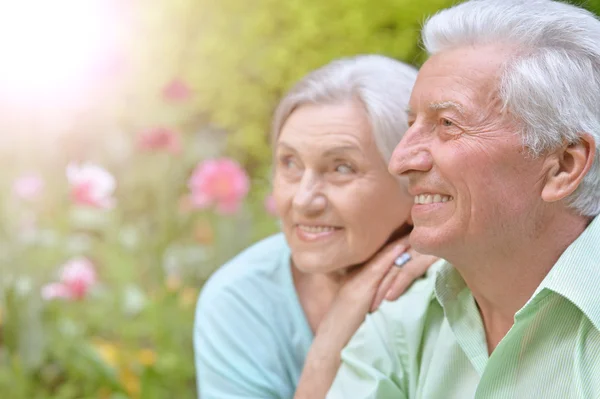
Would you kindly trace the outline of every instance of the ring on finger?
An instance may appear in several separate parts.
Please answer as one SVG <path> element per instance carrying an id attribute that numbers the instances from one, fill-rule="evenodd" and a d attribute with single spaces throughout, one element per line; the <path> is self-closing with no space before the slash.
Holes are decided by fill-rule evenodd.
<path id="1" fill-rule="evenodd" d="M 412 257 L 409 252 L 404 252 L 394 261 L 394 265 L 399 268 L 403 268 L 412 258 Z"/>

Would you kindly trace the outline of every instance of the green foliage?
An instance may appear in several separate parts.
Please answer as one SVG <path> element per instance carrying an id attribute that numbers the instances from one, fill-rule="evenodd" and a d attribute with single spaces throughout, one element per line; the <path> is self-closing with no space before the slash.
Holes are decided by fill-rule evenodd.
<path id="1" fill-rule="evenodd" d="M 194 309 L 200 288 L 214 270 L 245 247 L 276 230 L 276 220 L 266 214 L 260 189 L 249 194 L 238 214 L 220 215 L 211 210 L 193 210 L 187 203 L 187 180 L 196 163 L 208 157 L 203 147 L 195 145 L 195 137 L 185 138 L 183 154 L 172 154 L 159 150 L 151 152 L 141 150 L 133 137 L 105 136 L 108 142 L 125 141 L 128 153 L 118 161 L 100 148 L 96 149 L 95 158 L 115 175 L 118 185 L 115 209 L 97 209 L 78 205 L 70 198 L 63 164 L 50 166 L 42 172 L 46 185 L 40 198 L 29 201 L 14 195 L 9 187 L 20 171 L 2 176 L 0 185 L 8 188 L 0 198 L 0 209 L 4 210 L 0 228 L 0 389 L 3 397 L 18 399 L 41 398 L 194 398 L 196 394 L 192 344 Z M 58 280 L 60 266 L 69 260 L 83 256 L 90 259 L 96 267 L 99 284 L 81 300 L 44 300 L 41 295 L 44 285 Z M 209 139 L 205 137 L 202 143 L 209 146 Z"/>
<path id="2" fill-rule="evenodd" d="M 422 55 L 418 43 L 419 28 L 426 15 L 452 2 L 447 0 L 425 1 L 417 2 L 410 0 L 385 0 L 374 2 L 366 0 L 332 1 L 306 0 L 275 1 L 265 0 L 246 2 L 235 0 L 226 0 L 202 6 L 197 34 L 191 40 L 197 44 L 189 52 L 186 74 L 198 89 L 197 107 L 207 111 L 211 121 L 230 131 L 229 141 L 230 149 L 236 156 L 253 165 L 259 163 L 261 173 L 269 160 L 270 153 L 267 139 L 271 114 L 279 99 L 292 84 L 308 72 L 337 58 L 364 53 L 379 53 L 417 64 L 421 61 Z"/>
<path id="3" fill-rule="evenodd" d="M 291 85 L 308 72 L 337 58 L 364 53 L 377 53 L 390 56 L 418 65 L 423 61 L 423 55 L 418 43 L 419 29 L 424 19 L 432 12 L 455 2 L 451 0 L 430 0 L 417 2 L 412 0 L 346 0 L 342 1 L 296 0 L 283 1 L 261 0 L 249 2 L 237 0 L 209 1 L 178 0 L 158 2 L 151 8 L 138 10 L 135 36 L 151 38 L 132 47 L 131 52 L 136 56 L 131 71 L 141 73 L 145 80 L 133 79 L 137 83 L 128 97 L 130 106 L 144 106 L 151 118 L 175 123 L 184 128 L 194 123 L 205 123 L 217 127 L 227 139 L 228 153 L 243 162 L 255 177 L 262 178 L 268 175 L 270 156 L 268 138 L 271 116 L 276 104 Z M 149 100 L 148 90 L 155 90 L 174 75 L 183 76 L 194 89 L 193 99 L 187 107 L 157 119 L 152 111 L 158 106 Z M 126 115 L 132 125 L 140 125 L 139 116 Z"/>

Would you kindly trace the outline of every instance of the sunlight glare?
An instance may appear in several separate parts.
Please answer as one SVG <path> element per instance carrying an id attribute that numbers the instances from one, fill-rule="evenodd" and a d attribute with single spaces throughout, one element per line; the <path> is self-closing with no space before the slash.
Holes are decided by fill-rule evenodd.
<path id="1" fill-rule="evenodd" d="M 82 88 L 92 80 L 94 69 L 109 52 L 114 40 L 113 31 L 107 7 L 103 7 L 101 0 L 0 0 L 0 91 L 3 97 L 13 102 L 21 102 L 38 101 L 42 98 L 56 100 Z"/>

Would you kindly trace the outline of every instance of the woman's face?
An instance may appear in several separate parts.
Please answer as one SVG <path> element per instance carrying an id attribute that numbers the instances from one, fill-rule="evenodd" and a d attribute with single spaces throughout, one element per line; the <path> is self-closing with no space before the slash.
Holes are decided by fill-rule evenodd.
<path id="1" fill-rule="evenodd" d="M 278 213 L 282 220 L 283 230 L 292 252 L 292 258 L 296 267 L 305 272 L 330 272 L 366 261 L 384 244 L 395 230 L 404 224 L 409 216 L 413 200 L 398 180 L 388 173 L 387 166 L 377 148 L 364 107 L 357 101 L 350 101 L 332 105 L 302 105 L 291 114 L 282 129 L 276 143 L 275 160 L 274 196 Z"/>

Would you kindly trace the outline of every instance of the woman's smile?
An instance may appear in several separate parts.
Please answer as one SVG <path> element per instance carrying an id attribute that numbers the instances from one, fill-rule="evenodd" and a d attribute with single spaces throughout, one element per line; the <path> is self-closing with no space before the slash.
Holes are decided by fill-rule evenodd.
<path id="1" fill-rule="evenodd" d="M 300 240 L 309 242 L 322 240 L 334 237 L 335 236 L 342 232 L 343 228 L 329 225 L 303 224 L 297 224 L 295 227 L 295 231 L 296 235 Z"/>

